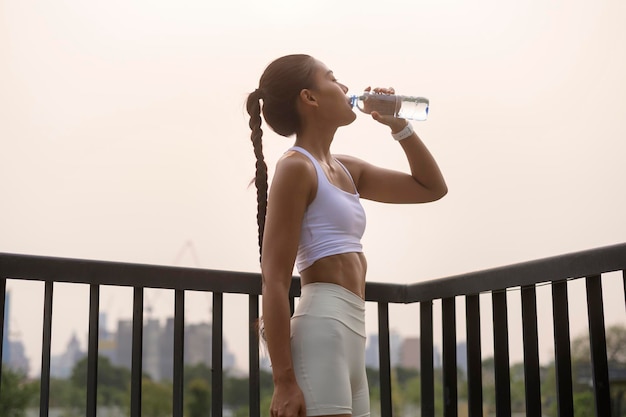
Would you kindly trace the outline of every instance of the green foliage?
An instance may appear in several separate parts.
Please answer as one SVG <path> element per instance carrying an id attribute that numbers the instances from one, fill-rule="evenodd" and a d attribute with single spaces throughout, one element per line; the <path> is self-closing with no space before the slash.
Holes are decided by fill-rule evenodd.
<path id="1" fill-rule="evenodd" d="M 97 366 L 97 402 L 99 406 L 120 407 L 125 404 L 125 398 L 130 385 L 130 372 L 127 368 L 114 366 L 107 357 L 99 356 Z M 87 376 L 87 357 L 75 364 L 70 380 L 74 387 L 78 389 L 81 393 L 86 392 Z M 82 398 L 87 398 L 85 394 Z"/>
<path id="2" fill-rule="evenodd" d="M 404 397 L 408 404 L 417 406 L 421 404 L 421 378 L 418 374 L 412 378 L 406 381 L 404 387 L 405 393 Z"/>
<path id="3" fill-rule="evenodd" d="M 144 377 L 142 381 L 142 402 L 141 409 L 143 417 L 167 417 L 171 415 L 173 409 L 172 394 L 172 386 L 168 383 L 160 383 L 152 381 L 150 378 Z"/>
<path id="4" fill-rule="evenodd" d="M 574 407 L 575 413 L 577 417 L 595 417 L 595 403 L 594 396 L 593 392 L 588 390 L 584 392 L 578 392 L 574 393 L 573 398 Z"/>
<path id="5" fill-rule="evenodd" d="M 249 379 L 247 378 L 227 377 L 224 382 L 224 403 L 235 409 L 248 406 L 249 398 Z"/>
<path id="6" fill-rule="evenodd" d="M 193 365 L 186 365 L 183 373 L 184 385 L 187 386 L 189 385 L 191 381 L 198 380 L 202 380 L 208 383 L 210 388 L 212 373 L 210 368 L 204 364 L 200 363 Z"/>
<path id="7" fill-rule="evenodd" d="M 0 416 L 5 417 L 24 417 L 26 408 L 36 395 L 36 385 L 28 381 L 25 375 L 11 370 L 3 366 L 0 384 Z"/>
<path id="8" fill-rule="evenodd" d="M 210 415 L 211 405 L 211 388 L 208 382 L 203 379 L 197 378 L 190 381 L 187 386 L 185 401 L 186 399 L 186 408 L 188 417 L 204 417 Z"/>

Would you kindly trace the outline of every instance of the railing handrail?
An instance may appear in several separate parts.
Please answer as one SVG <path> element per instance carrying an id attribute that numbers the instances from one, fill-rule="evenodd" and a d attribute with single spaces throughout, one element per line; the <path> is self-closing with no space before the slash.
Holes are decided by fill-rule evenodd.
<path id="1" fill-rule="evenodd" d="M 261 295 L 261 282 L 259 273 L 252 273 L 174 266 L 70 258 L 6 253 L 0 253 L 0 277 L 26 280 L 120 286 L 129 286 L 181 290 L 192 290 Z M 128 282 L 127 276 L 132 276 L 132 283 Z"/>
<path id="2" fill-rule="evenodd" d="M 411 284 L 407 285 L 404 303 L 411 303 L 464 295 L 477 294 L 504 290 L 513 287 L 523 287 L 548 282 L 560 281 L 585 277 L 591 275 L 597 275 L 626 269 L 626 243 L 612 245 L 560 255 L 473 272 Z"/>
<path id="3" fill-rule="evenodd" d="M 185 267 L 44 256 L 6 253 L 0 252 L 0 278 L 105 285 L 204 291 L 254 295 L 262 295 L 261 273 L 230 271 Z M 565 280 L 626 269 L 626 243 L 617 244 L 530 261 L 411 284 L 393 284 L 377 282 L 367 282 L 366 301 L 398 303 L 406 304 L 455 296 L 502 290 L 508 288 L 532 285 L 544 282 Z M 300 296 L 300 284 L 298 276 L 293 278 L 290 296 Z M 133 277 L 132 285 L 127 279 L 129 275 Z"/>

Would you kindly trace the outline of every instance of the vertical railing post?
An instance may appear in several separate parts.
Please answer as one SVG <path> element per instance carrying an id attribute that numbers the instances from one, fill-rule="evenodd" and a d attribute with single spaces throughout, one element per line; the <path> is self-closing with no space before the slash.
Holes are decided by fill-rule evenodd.
<path id="1" fill-rule="evenodd" d="M 537 317 L 536 294 L 535 285 L 521 287 L 522 312 L 524 371 L 525 394 L 526 416 L 541 416 L 541 388 L 538 340 Z"/>
<path id="2" fill-rule="evenodd" d="M 458 412 L 457 396 L 458 398 L 457 379 L 456 335 L 456 318 L 455 297 L 450 297 L 442 299 L 442 312 L 443 358 L 443 393 L 444 417 L 456 417 Z"/>
<path id="3" fill-rule="evenodd" d="M 91 417 L 96 417 L 97 399 L 97 384 L 98 362 L 98 342 L 99 320 L 99 297 L 100 293 L 99 285 L 91 283 L 90 288 L 89 317 L 88 344 L 87 363 L 87 379 L 86 383 L 87 389 L 86 416 Z"/>
<path id="4" fill-rule="evenodd" d="M 552 282 L 552 293 L 553 319 L 555 350 L 555 365 L 557 397 L 557 410 L 560 417 L 574 417 L 573 398 L 573 390 L 571 360 L 571 354 L 569 324 L 567 281 Z"/>
<path id="5" fill-rule="evenodd" d="M 133 301 L 132 344 L 131 379 L 130 417 L 141 417 L 142 391 L 142 364 L 143 342 L 143 319 L 144 291 L 143 287 L 134 287 Z"/>
<path id="6" fill-rule="evenodd" d="M 626 270 L 623 270 L 622 272 L 624 296 L 624 305 L 626 309 Z"/>
<path id="7" fill-rule="evenodd" d="M 40 417 L 47 417 L 49 412 L 50 377 L 51 340 L 52 314 L 53 293 L 54 281 L 45 281 L 44 300 L 43 334 L 42 343 L 42 360 L 40 384 Z"/>
<path id="8" fill-rule="evenodd" d="M 506 291 L 492 291 L 494 344 L 494 360 L 495 382 L 496 412 L 496 417 L 511 417 L 511 412 L 510 368 L 509 359 L 508 328 L 507 297 Z"/>
<path id="9" fill-rule="evenodd" d="M 100 292 L 99 286 L 95 284 L 90 284 L 89 315 L 88 341 L 87 364 L 87 379 L 86 383 L 87 389 L 86 414 L 88 416 L 95 417 L 97 404 L 97 385 L 98 363 L 98 343 L 99 321 L 99 298 Z"/>
<path id="10" fill-rule="evenodd" d="M 222 417 L 223 413 L 223 323 L 223 293 L 213 292 L 213 308 L 212 331 L 212 408 L 212 417 Z"/>
<path id="11" fill-rule="evenodd" d="M 184 316 L 185 302 L 185 291 L 180 289 L 175 291 L 174 335 L 173 348 L 173 417 L 183 417 L 184 405 L 184 333 L 185 320 Z"/>
<path id="12" fill-rule="evenodd" d="M 249 417 L 260 417 L 260 371 L 259 348 L 259 334 L 258 329 L 259 307 L 259 296 L 250 294 L 249 297 Z"/>
<path id="13" fill-rule="evenodd" d="M 421 392 L 421 411 L 422 417 L 434 417 L 435 412 L 434 397 L 434 377 L 433 354 L 433 304 L 431 300 L 420 302 L 420 356 Z"/>
<path id="14" fill-rule="evenodd" d="M 609 417 L 611 414 L 611 403 L 608 370 L 604 316 L 603 309 L 601 276 L 595 275 L 586 278 L 587 299 L 588 313 L 589 318 L 588 323 L 589 327 L 591 356 L 596 412 L 596 416 L 605 416 Z"/>
<path id="15" fill-rule="evenodd" d="M 379 359 L 380 381 L 380 385 L 381 417 L 391 417 L 393 414 L 393 408 L 391 394 L 391 379 L 390 356 L 389 316 L 388 304 L 383 302 L 378 302 L 378 320 L 379 342 Z"/>
<path id="16" fill-rule="evenodd" d="M 0 278 L 0 376 L 2 375 L 3 349 L 4 336 L 5 326 L 5 314 L 4 314 L 6 306 L 6 278 Z M 1 377 L 0 380 L 0 396 L 2 391 L 1 381 Z"/>
<path id="17" fill-rule="evenodd" d="M 480 321 L 480 303 L 479 294 L 466 295 L 466 307 L 467 325 L 466 330 L 467 352 L 467 367 L 468 411 L 469 417 L 483 417 L 482 373 L 482 361 L 481 344 Z"/>

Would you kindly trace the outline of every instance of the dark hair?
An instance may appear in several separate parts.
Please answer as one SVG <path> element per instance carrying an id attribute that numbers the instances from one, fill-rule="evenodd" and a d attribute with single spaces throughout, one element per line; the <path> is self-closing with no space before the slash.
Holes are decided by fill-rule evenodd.
<path id="1" fill-rule="evenodd" d="M 256 165 L 255 184 L 257 191 L 257 214 L 259 253 L 262 254 L 262 245 L 267 205 L 268 181 L 267 166 L 265 162 L 262 147 L 261 113 L 271 129 L 280 135 L 288 137 L 299 132 L 301 122 L 296 107 L 296 102 L 301 90 L 311 87 L 316 60 L 309 55 L 298 54 L 284 56 L 275 60 L 268 65 L 260 79 L 258 88 L 247 97 L 247 111 L 250 116 L 251 137 L 256 158 Z M 263 104 L 261 108 L 260 99 Z"/>

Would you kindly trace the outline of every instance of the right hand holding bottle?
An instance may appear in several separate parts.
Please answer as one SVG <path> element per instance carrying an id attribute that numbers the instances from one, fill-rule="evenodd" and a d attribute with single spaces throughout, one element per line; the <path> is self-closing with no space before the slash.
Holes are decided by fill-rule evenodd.
<path id="1" fill-rule="evenodd" d="M 306 417 L 306 406 L 302 392 L 296 383 L 286 384 L 275 385 L 270 408 L 270 417 Z"/>
<path id="2" fill-rule="evenodd" d="M 393 116 L 398 110 L 398 101 L 378 100 L 365 100 L 365 107 L 367 112 L 371 114 L 372 118 L 382 124 L 386 125 L 392 129 L 392 132 L 396 132 L 402 130 L 407 124 L 406 120 Z M 386 88 L 375 87 L 372 91 L 371 87 L 367 87 L 364 91 L 382 95 L 394 95 L 395 91 L 392 87 Z"/>

